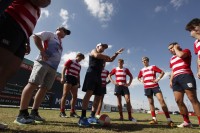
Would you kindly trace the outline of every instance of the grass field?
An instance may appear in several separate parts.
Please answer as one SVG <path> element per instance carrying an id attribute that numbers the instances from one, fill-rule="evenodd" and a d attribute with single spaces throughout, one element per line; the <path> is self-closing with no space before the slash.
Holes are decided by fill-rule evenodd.
<path id="1" fill-rule="evenodd" d="M 18 108 L 0 108 L 0 121 L 8 124 L 9 125 L 9 129 L 4 130 L 0 132 L 15 133 L 44 133 L 42 132 L 49 133 L 67 133 L 74 132 L 95 133 L 104 133 L 121 132 L 132 133 L 130 132 L 141 133 L 200 133 L 200 127 L 197 126 L 198 122 L 196 117 L 192 116 L 190 118 L 191 122 L 192 122 L 194 127 L 192 128 L 170 128 L 166 126 L 166 120 L 164 116 L 165 115 L 157 115 L 158 123 L 157 125 L 149 125 L 148 122 L 151 118 L 150 114 L 134 113 L 133 116 L 138 120 L 138 124 L 134 124 L 127 120 L 121 121 L 118 120 L 119 116 L 118 113 L 107 113 L 110 117 L 112 121 L 111 120 L 111 125 L 108 127 L 102 127 L 98 125 L 92 126 L 88 128 L 79 127 L 77 124 L 78 120 L 77 118 L 60 118 L 59 115 L 59 111 L 57 110 L 45 110 L 41 109 L 40 111 L 40 115 L 46 119 L 46 122 L 42 124 L 38 124 L 21 126 L 14 124 L 13 122 L 18 113 Z M 175 123 L 176 124 L 180 124 L 182 121 L 182 117 L 179 115 L 171 115 L 172 118 Z M 124 117 L 127 118 L 127 113 L 124 113 Z M 69 114 L 69 111 L 67 111 L 67 114 Z M 89 116 L 89 110 L 87 115 Z M 79 114 L 80 116 L 80 112 L 76 112 Z"/>

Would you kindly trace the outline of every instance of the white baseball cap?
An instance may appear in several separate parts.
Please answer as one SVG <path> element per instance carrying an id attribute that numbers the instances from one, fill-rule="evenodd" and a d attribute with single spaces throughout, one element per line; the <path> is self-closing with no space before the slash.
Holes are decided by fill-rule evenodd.
<path id="1" fill-rule="evenodd" d="M 96 49 L 98 46 L 103 46 L 106 50 L 108 47 L 108 45 L 104 43 L 99 43 L 96 45 Z"/>

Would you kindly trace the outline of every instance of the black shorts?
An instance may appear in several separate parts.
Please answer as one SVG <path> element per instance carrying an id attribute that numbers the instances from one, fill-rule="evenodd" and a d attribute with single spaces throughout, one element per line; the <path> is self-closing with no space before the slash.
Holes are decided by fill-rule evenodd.
<path id="1" fill-rule="evenodd" d="M 0 0 L 0 14 L 3 13 L 6 8 L 11 4 L 13 0 Z"/>
<path id="2" fill-rule="evenodd" d="M 107 92 L 107 91 L 106 87 L 103 87 L 101 88 L 103 95 L 108 93 Z"/>
<path id="3" fill-rule="evenodd" d="M 4 13 L 0 15 L 0 47 L 3 48 L 4 48 L 13 53 L 13 54 L 21 59 L 23 59 L 26 51 L 25 45 L 27 41 L 27 38 L 24 32 L 17 22 L 9 15 L 6 13 Z"/>
<path id="4" fill-rule="evenodd" d="M 145 95 L 146 96 L 153 96 L 154 94 L 154 96 L 158 93 L 162 93 L 162 92 L 160 88 L 161 87 L 156 87 L 154 88 L 148 88 L 144 89 Z"/>
<path id="5" fill-rule="evenodd" d="M 96 95 L 101 96 L 103 93 L 101 88 L 102 82 L 101 78 L 101 74 L 99 74 L 93 71 L 92 72 L 90 71 L 91 72 L 86 72 L 86 73 L 83 85 L 82 91 L 86 92 L 88 90 L 92 90 L 94 95 Z"/>
<path id="6" fill-rule="evenodd" d="M 173 77 L 172 84 L 173 91 L 184 91 L 186 89 L 192 89 L 196 90 L 196 81 L 193 75 L 187 74 L 183 74 L 179 75 L 174 78 Z"/>
<path id="7" fill-rule="evenodd" d="M 65 75 L 65 83 L 72 84 L 70 85 L 74 86 L 78 84 L 78 80 L 77 77 L 70 75 Z"/>
<path id="8" fill-rule="evenodd" d="M 130 95 L 130 93 L 128 87 L 121 85 L 115 85 L 115 90 L 114 95 L 122 95 L 122 96 L 126 95 Z"/>

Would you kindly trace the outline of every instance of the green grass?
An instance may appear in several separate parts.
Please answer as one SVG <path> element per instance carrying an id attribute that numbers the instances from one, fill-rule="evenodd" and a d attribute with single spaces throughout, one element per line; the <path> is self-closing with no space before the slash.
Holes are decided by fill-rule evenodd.
<path id="1" fill-rule="evenodd" d="M 164 115 L 157 115 L 158 123 L 158 125 L 149 125 L 148 122 L 151 118 L 151 114 L 146 114 L 134 113 L 133 116 L 138 120 L 138 124 L 134 124 L 127 120 L 121 121 L 118 120 L 119 116 L 118 113 L 107 113 L 110 117 L 112 121 L 111 120 L 111 125 L 108 127 L 102 127 L 97 125 L 86 128 L 80 127 L 77 125 L 78 119 L 76 118 L 60 118 L 59 115 L 59 111 L 57 110 L 46 110 L 40 109 L 39 111 L 41 116 L 45 118 L 46 122 L 43 124 L 39 124 L 20 126 L 16 124 L 13 123 L 13 122 L 18 114 L 18 108 L 0 108 L 1 115 L 0 116 L 0 121 L 5 123 L 9 125 L 9 129 L 1 131 L 0 132 L 17 133 L 23 133 L 28 132 L 41 133 L 45 132 L 46 133 L 65 133 L 74 132 L 95 133 L 106 133 L 119 132 L 123 132 L 132 133 L 130 132 L 139 133 L 192 133 L 200 133 L 200 127 L 197 126 L 198 122 L 196 117 L 192 116 L 191 115 L 190 119 L 193 124 L 194 128 L 170 128 L 166 126 L 167 123 Z M 180 124 L 183 120 L 182 121 L 182 116 L 178 115 L 171 115 L 171 117 L 175 123 L 176 124 Z M 127 118 L 127 113 L 124 113 L 124 117 Z M 69 111 L 65 112 L 69 115 Z M 87 115 L 89 116 L 89 110 Z M 80 112 L 76 112 L 79 114 L 80 116 Z"/>

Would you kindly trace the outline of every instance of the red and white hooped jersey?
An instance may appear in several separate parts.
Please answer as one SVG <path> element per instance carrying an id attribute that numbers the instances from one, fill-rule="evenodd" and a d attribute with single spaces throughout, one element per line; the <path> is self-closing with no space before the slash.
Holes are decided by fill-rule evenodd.
<path id="1" fill-rule="evenodd" d="M 81 67 L 81 65 L 75 60 L 70 60 L 70 59 L 63 65 L 65 66 L 69 69 L 66 70 L 66 75 L 71 75 L 78 78 L 80 73 Z"/>
<path id="2" fill-rule="evenodd" d="M 116 79 L 116 83 L 120 84 L 118 85 L 122 85 L 126 84 L 126 77 L 128 74 L 131 78 L 132 74 L 130 72 L 128 68 L 122 68 L 122 69 L 118 67 L 114 68 L 110 73 L 112 75 L 114 75 L 115 73 Z"/>
<path id="3" fill-rule="evenodd" d="M 157 83 L 155 83 L 152 81 L 156 79 L 156 73 L 161 73 L 162 71 L 161 69 L 154 65 L 150 65 L 152 66 L 145 67 L 141 69 L 138 75 L 138 78 L 142 78 L 143 77 L 144 88 L 146 89 L 151 88 L 159 87 L 159 84 Z"/>
<path id="4" fill-rule="evenodd" d="M 35 6 L 28 0 L 14 0 L 11 4 L 5 11 L 6 12 L 11 16 L 13 16 L 11 17 L 17 21 L 17 22 L 21 27 L 25 33 L 27 37 L 27 38 L 31 36 L 33 31 L 40 16 L 40 8 L 39 8 Z"/>
<path id="5" fill-rule="evenodd" d="M 103 69 L 101 74 L 102 86 L 102 87 L 106 87 L 106 80 L 109 74 L 109 71 L 104 69 Z"/>
<path id="6" fill-rule="evenodd" d="M 198 55 L 199 60 L 200 58 L 200 40 L 197 39 L 194 43 L 194 51 L 196 55 Z"/>
<path id="7" fill-rule="evenodd" d="M 182 58 L 178 57 L 175 55 L 172 56 L 170 60 L 170 68 L 172 68 L 172 70 L 174 77 L 181 74 L 193 74 L 191 68 L 191 53 L 189 49 L 183 49 L 185 50 L 181 50 L 186 53 L 187 53 L 188 56 L 186 58 Z"/>

